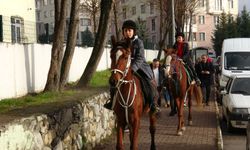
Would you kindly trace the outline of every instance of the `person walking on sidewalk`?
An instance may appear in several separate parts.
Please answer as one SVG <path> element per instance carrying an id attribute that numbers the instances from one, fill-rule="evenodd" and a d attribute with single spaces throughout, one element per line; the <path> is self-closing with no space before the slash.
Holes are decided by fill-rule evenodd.
<path id="1" fill-rule="evenodd" d="M 209 101 L 211 88 L 212 82 L 213 84 L 212 77 L 214 72 L 214 68 L 212 64 L 213 63 L 206 61 L 208 60 L 208 56 L 205 54 L 204 53 L 201 57 L 201 62 L 198 63 L 196 70 L 198 75 L 201 80 L 201 86 L 203 93 L 204 101 L 208 107 L 209 103 Z"/>
<path id="2" fill-rule="evenodd" d="M 155 80 L 154 77 L 153 72 L 150 67 L 145 58 L 143 41 L 139 39 L 137 35 L 136 36 L 137 27 L 136 23 L 131 20 L 127 20 L 123 22 L 122 28 L 122 32 L 124 39 L 130 39 L 132 42 L 132 48 L 133 50 L 131 56 L 131 64 L 132 72 L 139 75 L 141 81 L 145 83 L 148 89 L 146 89 L 152 92 L 147 93 L 148 95 L 147 99 L 149 100 L 150 108 L 150 113 L 156 113 L 160 111 L 160 110 L 157 104 L 158 97 L 158 93 Z M 116 90 L 116 89 L 111 86 L 110 91 L 110 96 L 111 96 L 110 100 L 105 103 L 104 107 L 108 109 L 112 109 L 113 98 L 115 94 Z"/>
<path id="3" fill-rule="evenodd" d="M 156 83 L 159 97 L 158 98 L 157 103 L 160 108 L 161 106 L 161 99 L 162 89 L 162 85 L 164 73 L 164 71 L 160 63 L 159 59 L 156 58 L 152 60 L 154 61 L 150 64 L 150 66 L 154 74 L 154 76 Z"/>

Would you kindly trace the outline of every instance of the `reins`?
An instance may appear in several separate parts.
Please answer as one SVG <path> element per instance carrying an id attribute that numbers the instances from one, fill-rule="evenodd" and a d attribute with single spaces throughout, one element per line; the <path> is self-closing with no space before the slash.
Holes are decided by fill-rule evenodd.
<path id="1" fill-rule="evenodd" d="M 125 76 L 126 77 L 129 70 L 129 69 L 131 62 L 130 56 L 129 54 L 129 58 L 124 71 L 117 69 L 113 69 L 110 71 L 114 73 L 114 74 L 118 73 L 122 74 L 122 77 L 118 82 L 115 87 L 116 88 L 116 92 L 114 97 L 112 105 L 112 110 L 114 107 L 114 106 L 116 103 L 118 96 L 120 97 L 119 101 L 118 101 L 121 107 L 122 106 L 125 110 L 125 116 L 127 124 L 129 125 L 128 112 L 129 107 L 131 107 L 133 105 L 137 91 L 136 88 L 136 84 L 134 79 L 130 80 L 125 80 Z M 125 97 L 121 91 L 122 85 L 126 86 L 124 85 L 129 84 L 129 87 L 127 97 Z M 133 93 L 131 101 L 129 101 L 130 99 L 130 95 L 132 91 Z M 134 88 L 133 92 L 132 90 L 132 85 Z"/>

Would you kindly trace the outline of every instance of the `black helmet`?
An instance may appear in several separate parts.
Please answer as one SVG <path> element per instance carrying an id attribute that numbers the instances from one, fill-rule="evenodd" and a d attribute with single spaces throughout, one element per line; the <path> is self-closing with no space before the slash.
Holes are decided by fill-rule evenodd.
<path id="1" fill-rule="evenodd" d="M 136 23 L 134 21 L 130 20 L 126 20 L 126 22 L 125 20 L 122 26 L 122 30 L 125 28 L 133 29 L 136 30 L 137 28 Z"/>
<path id="2" fill-rule="evenodd" d="M 179 35 L 180 36 L 184 38 L 184 33 L 182 32 L 177 32 L 175 36 L 176 39 Z"/>

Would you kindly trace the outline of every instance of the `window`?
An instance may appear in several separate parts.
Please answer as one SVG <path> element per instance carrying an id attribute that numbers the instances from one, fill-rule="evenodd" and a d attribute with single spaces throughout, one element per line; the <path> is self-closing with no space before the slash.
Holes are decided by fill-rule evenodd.
<path id="1" fill-rule="evenodd" d="M 21 22 L 22 24 L 22 19 L 18 17 L 11 17 L 11 35 L 12 43 L 21 43 L 21 30 L 22 26 Z"/>
<path id="2" fill-rule="evenodd" d="M 150 14 L 154 14 L 154 4 L 152 3 L 150 3 Z"/>
<path id="3" fill-rule="evenodd" d="M 205 41 L 205 34 L 206 33 L 203 32 L 199 33 L 200 41 Z"/>
<path id="4" fill-rule="evenodd" d="M 36 1 L 36 3 L 35 4 L 37 9 L 40 9 L 41 8 L 41 4 L 40 1 Z"/>
<path id="5" fill-rule="evenodd" d="M 248 52 L 228 52 L 226 53 L 225 54 L 225 69 L 230 70 L 250 70 L 250 53 Z"/>
<path id="6" fill-rule="evenodd" d="M 192 24 L 196 24 L 196 17 L 195 14 L 192 18 Z"/>
<path id="7" fill-rule="evenodd" d="M 156 26 L 155 21 L 155 19 L 152 19 L 151 21 L 152 31 L 155 31 Z"/>
<path id="8" fill-rule="evenodd" d="M 156 43 L 156 36 L 154 34 L 152 37 L 152 43 Z"/>
<path id="9" fill-rule="evenodd" d="M 50 10 L 50 17 L 54 17 L 54 10 Z"/>
<path id="10" fill-rule="evenodd" d="M 48 1 L 46 0 L 44 0 L 44 6 L 48 5 Z"/>
<path id="11" fill-rule="evenodd" d="M 136 15 L 136 6 L 135 6 L 133 7 L 132 8 L 132 15 Z"/>
<path id="12" fill-rule="evenodd" d="M 81 18 L 80 22 L 81 26 L 91 26 L 91 20 L 88 18 Z"/>
<path id="13" fill-rule="evenodd" d="M 203 16 L 199 16 L 199 24 L 205 24 L 205 17 Z"/>
<path id="14" fill-rule="evenodd" d="M 219 19 L 220 21 L 219 16 L 214 16 L 214 24 L 215 26 L 219 24 Z"/>
<path id="15" fill-rule="evenodd" d="M 143 14 L 147 11 L 145 11 L 146 7 L 145 9 L 145 4 L 144 4 L 142 5 L 141 6 L 141 14 Z"/>
<path id="16" fill-rule="evenodd" d="M 196 34 L 196 32 L 193 32 L 192 35 L 193 42 L 194 41 L 198 40 L 197 39 Z"/>
<path id="17" fill-rule="evenodd" d="M 204 7 L 205 5 L 205 1 L 203 0 L 199 0 L 199 7 Z"/>
<path id="18" fill-rule="evenodd" d="M 126 19 L 126 8 L 123 8 L 122 12 L 123 14 L 123 19 Z"/>
<path id="19" fill-rule="evenodd" d="M 233 0 L 230 0 L 229 3 L 229 8 L 233 9 L 234 7 L 234 5 Z"/>
<path id="20" fill-rule="evenodd" d="M 48 12 L 46 11 L 44 11 L 44 18 L 47 18 L 48 16 Z"/>
<path id="21" fill-rule="evenodd" d="M 41 17 L 41 14 L 38 10 L 37 12 L 37 21 L 40 21 Z"/>
<path id="22" fill-rule="evenodd" d="M 222 10 L 222 0 L 215 0 L 215 10 Z"/>

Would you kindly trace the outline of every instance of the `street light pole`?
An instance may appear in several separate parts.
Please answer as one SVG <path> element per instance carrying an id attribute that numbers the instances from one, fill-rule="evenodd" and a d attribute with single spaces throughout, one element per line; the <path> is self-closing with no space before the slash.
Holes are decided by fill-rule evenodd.
<path id="1" fill-rule="evenodd" d="M 172 42 L 173 46 L 175 42 L 175 16 L 174 9 L 175 11 L 174 6 L 174 0 L 172 0 L 172 41 L 173 43 Z"/>

